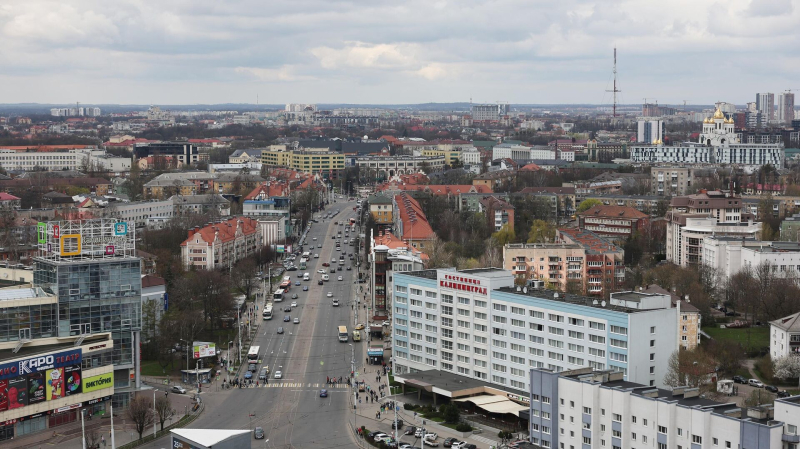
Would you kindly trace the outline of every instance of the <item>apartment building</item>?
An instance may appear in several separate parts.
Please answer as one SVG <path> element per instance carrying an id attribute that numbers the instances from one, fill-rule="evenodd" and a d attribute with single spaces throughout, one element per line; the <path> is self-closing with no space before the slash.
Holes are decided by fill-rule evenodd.
<path id="1" fill-rule="evenodd" d="M 699 309 L 691 304 L 689 298 L 681 298 L 656 284 L 652 284 L 644 288 L 639 287 L 639 291 L 651 294 L 668 295 L 671 299 L 672 307 L 680 307 L 680 313 L 678 327 L 679 345 L 684 349 L 691 350 L 697 347 L 701 343 L 700 332 L 702 325 L 702 317 Z"/>
<path id="2" fill-rule="evenodd" d="M 188 166 L 199 162 L 199 151 L 197 146 L 188 142 L 149 142 L 141 144 L 135 144 L 133 148 L 133 153 L 136 160 L 151 157 L 166 157 L 174 159 L 177 166 L 182 167 Z"/>
<path id="3" fill-rule="evenodd" d="M 585 229 L 593 232 L 601 236 L 607 237 L 619 241 L 625 240 L 646 227 L 649 221 L 648 215 L 633 208 L 624 206 L 604 205 L 596 205 L 585 211 L 578 214 L 578 225 L 580 229 Z"/>
<path id="4" fill-rule="evenodd" d="M 800 357 L 800 312 L 770 322 L 770 354 L 773 360 L 789 355 Z"/>
<path id="5" fill-rule="evenodd" d="M 680 387 L 667 390 L 641 383 L 627 380 L 618 372 L 587 368 L 559 373 L 546 369 L 533 369 L 530 373 L 530 407 L 529 438 L 531 443 L 543 448 L 627 448 L 642 447 L 699 449 L 704 448 L 746 449 L 765 448 L 792 448 L 799 439 L 797 428 L 800 423 L 800 397 L 777 399 L 774 404 L 757 407 L 740 407 L 734 402 L 720 402 L 708 399 L 696 388 Z"/>
<path id="6" fill-rule="evenodd" d="M 703 238 L 703 255 L 702 260 L 705 265 L 715 270 L 723 280 L 745 269 L 755 270 L 758 266 L 767 265 L 774 267 L 776 276 L 800 276 L 800 243 L 796 242 L 766 241 L 712 235 Z"/>
<path id="7" fill-rule="evenodd" d="M 392 224 L 393 220 L 392 209 L 392 199 L 382 194 L 377 194 L 368 197 L 367 201 L 370 213 L 376 223 L 382 225 Z"/>
<path id="8" fill-rule="evenodd" d="M 207 194 L 199 194 L 188 196 L 177 195 L 173 196 L 169 199 L 173 205 L 175 216 L 190 214 L 201 214 L 210 213 L 215 215 L 224 216 L 230 215 L 230 201 L 222 195 L 213 193 Z"/>
<path id="9" fill-rule="evenodd" d="M 439 269 L 393 274 L 393 334 L 394 371 L 398 375 L 434 370 L 451 373 L 497 386 L 525 392 L 530 391 L 530 368 L 547 368 L 557 372 L 586 366 L 619 371 L 626 380 L 660 387 L 667 370 L 667 355 L 677 350 L 677 309 L 668 306 L 669 297 L 641 294 L 639 304 L 657 303 L 651 308 L 630 308 L 591 298 L 542 289 L 514 287 L 514 277 L 511 271 L 495 268 L 469 270 Z"/>
<path id="10" fill-rule="evenodd" d="M 286 167 L 306 173 L 318 173 L 327 178 L 331 177 L 335 178 L 345 167 L 345 158 L 343 153 L 329 151 L 328 147 L 320 148 L 309 148 L 289 149 L 279 146 L 272 146 L 266 150 L 262 150 L 261 159 L 262 164 L 269 166 Z"/>
<path id="11" fill-rule="evenodd" d="M 136 228 L 143 228 L 157 221 L 165 221 L 171 219 L 174 215 L 174 206 L 171 199 L 160 200 L 133 202 L 122 202 L 118 201 L 110 203 L 104 208 L 92 209 L 94 215 L 105 217 L 116 218 L 120 220 L 133 223 Z"/>
<path id="12" fill-rule="evenodd" d="M 575 213 L 577 204 L 576 191 L 576 187 L 526 187 L 519 192 L 512 195 L 522 195 L 520 196 L 530 195 L 542 198 L 549 202 L 551 206 L 552 215 L 556 217 L 570 217 Z"/>
<path id="13" fill-rule="evenodd" d="M 229 268 L 239 261 L 256 253 L 263 245 L 263 236 L 255 219 L 247 217 L 234 217 L 229 219 L 211 224 L 201 228 L 197 227 L 188 231 L 188 238 L 181 245 L 181 256 L 185 268 L 194 267 L 201 269 Z"/>
<path id="14" fill-rule="evenodd" d="M 418 201 L 406 193 L 402 192 L 392 198 L 392 208 L 393 230 L 400 238 L 409 242 L 412 247 L 425 252 L 430 242 L 438 238 L 428 222 L 426 217 Z"/>
<path id="15" fill-rule="evenodd" d="M 531 157 L 532 149 L 531 147 L 515 144 L 504 143 L 502 144 L 495 145 L 492 150 L 492 160 L 505 159 L 518 160 L 541 159 L 555 159 L 555 151 L 549 148 L 546 150 L 547 154 L 540 154 L 541 148 L 537 150 L 536 154 L 539 156 L 546 156 L 544 157 Z"/>
<path id="16" fill-rule="evenodd" d="M 506 225 L 510 231 L 514 232 L 514 216 L 515 208 L 506 201 L 495 196 L 489 196 L 479 200 L 480 210 L 486 216 L 489 228 L 495 231 L 499 231 Z"/>
<path id="17" fill-rule="evenodd" d="M 372 308 L 376 311 L 375 315 L 386 315 L 387 310 L 391 310 L 392 298 L 392 292 L 389 285 L 392 274 L 396 272 L 423 270 L 428 257 L 424 253 L 409 246 L 409 243 L 398 238 L 390 232 L 381 232 L 377 235 L 370 235 L 371 244 L 369 257 L 370 265 L 370 285 L 372 293 Z"/>
<path id="18" fill-rule="evenodd" d="M 650 168 L 651 178 L 651 194 L 661 196 L 681 196 L 689 194 L 692 190 L 693 178 L 693 173 L 694 169 L 686 167 L 664 167 L 657 165 Z"/>
<path id="19" fill-rule="evenodd" d="M 631 195 L 605 195 L 585 194 L 580 201 L 584 199 L 595 199 L 606 205 L 612 205 L 628 207 L 632 208 L 649 215 L 655 215 L 659 208 L 659 203 L 667 201 L 665 198 L 657 196 Z"/>

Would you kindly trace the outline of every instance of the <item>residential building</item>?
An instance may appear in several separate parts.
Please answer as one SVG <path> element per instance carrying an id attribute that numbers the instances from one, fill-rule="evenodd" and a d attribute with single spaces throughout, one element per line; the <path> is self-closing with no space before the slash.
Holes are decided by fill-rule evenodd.
<path id="1" fill-rule="evenodd" d="M 764 118 L 767 122 L 774 120 L 774 93 L 756 93 L 756 107 L 758 112 L 761 113 Z"/>
<path id="2" fill-rule="evenodd" d="M 492 190 L 502 190 L 512 185 L 516 178 L 516 171 L 509 169 L 501 169 L 497 170 L 492 170 L 474 177 L 472 183 L 476 186 L 484 186 Z"/>
<path id="3" fill-rule="evenodd" d="M 578 218 L 578 225 L 580 229 L 585 229 L 606 237 L 619 241 L 625 240 L 646 227 L 649 220 L 648 215 L 636 209 L 627 206 L 601 205 L 596 205 L 585 211 L 577 214 Z"/>
<path id="4" fill-rule="evenodd" d="M 392 207 L 392 199 L 386 195 L 378 193 L 380 194 L 372 195 L 367 199 L 370 213 L 377 224 L 386 225 L 393 223 Z"/>
<path id="5" fill-rule="evenodd" d="M 798 439 L 797 428 L 800 423 L 800 397 L 778 399 L 774 404 L 755 407 L 740 407 L 734 402 L 718 402 L 701 395 L 699 389 L 686 386 L 676 387 L 671 390 L 653 387 L 651 383 L 626 380 L 617 372 L 587 368 L 562 372 L 539 368 L 530 371 L 530 405 L 529 440 L 538 448 L 577 448 L 623 448 L 643 447 L 699 449 L 704 448 L 788 448 Z M 666 359 L 663 353 L 654 351 L 654 357 Z"/>
<path id="6" fill-rule="evenodd" d="M 615 291 L 623 284 L 625 279 L 624 252 L 621 248 L 592 232 L 573 228 L 559 230 L 554 243 L 545 243 L 507 244 L 503 248 L 503 268 L 510 270 L 519 281 L 541 281 L 556 286 L 560 291 L 607 297 L 610 292 Z"/>
<path id="7" fill-rule="evenodd" d="M 169 199 L 165 200 L 158 200 L 134 202 L 126 202 L 118 201 L 110 202 L 107 207 L 93 209 L 94 216 L 103 217 L 115 218 L 124 221 L 133 223 L 137 229 L 145 228 L 158 222 L 167 221 L 174 216 L 174 209 L 173 202 Z"/>
<path id="8" fill-rule="evenodd" d="M 482 123 L 488 122 L 489 123 L 498 121 L 509 113 L 509 104 L 497 103 L 499 104 L 475 104 L 471 106 L 471 115 L 473 123 L 477 122 Z"/>
<path id="9" fill-rule="evenodd" d="M 430 242 L 438 238 L 428 222 L 426 217 L 418 201 L 405 192 L 393 196 L 392 203 L 393 232 L 401 239 L 409 242 L 412 248 L 418 249 L 424 252 L 427 250 Z"/>
<path id="10" fill-rule="evenodd" d="M 560 217 L 569 217 L 573 215 L 577 206 L 576 191 L 575 187 L 526 187 L 519 192 L 520 195 L 530 195 L 545 198 L 551 203 L 553 216 Z"/>
<path id="11" fill-rule="evenodd" d="M 790 217 L 786 217 L 781 223 L 780 235 L 780 239 L 783 241 L 800 242 L 800 214 L 795 214 Z"/>
<path id="12" fill-rule="evenodd" d="M 667 370 L 667 357 L 662 357 L 677 350 L 677 309 L 669 306 L 669 299 L 656 295 L 639 295 L 639 308 L 631 308 L 590 298 L 530 287 L 515 287 L 511 271 L 494 268 L 469 270 L 442 269 L 393 274 L 393 304 L 392 341 L 395 375 L 430 370 L 441 370 L 501 387 L 529 392 L 530 368 L 547 368 L 560 371 L 583 367 L 620 371 L 626 380 L 661 386 Z"/>
<path id="13" fill-rule="evenodd" d="M 244 198 L 243 209 L 243 215 L 251 217 L 255 217 L 260 221 L 266 221 L 283 223 L 285 227 L 282 232 L 273 233 L 262 230 L 266 241 L 273 238 L 280 240 L 280 239 L 292 234 L 293 230 L 290 217 L 290 183 L 281 181 L 266 181 L 260 186 L 256 188 Z"/>
<path id="14" fill-rule="evenodd" d="M 368 178 L 372 178 L 379 181 L 388 179 L 398 175 L 412 174 L 420 172 L 424 169 L 435 172 L 444 170 L 446 163 L 445 158 L 440 156 L 425 156 L 397 155 L 395 156 L 360 156 L 356 158 L 356 164 L 359 168 L 361 173 L 365 173 Z"/>
<path id="15" fill-rule="evenodd" d="M 286 146 L 276 146 L 274 145 L 265 150 L 262 150 L 261 159 L 262 164 L 273 167 L 285 167 L 306 173 L 317 173 L 327 178 L 331 177 L 335 178 L 345 167 L 345 159 L 344 154 L 330 151 L 327 146 L 323 148 L 306 148 L 300 147 L 297 149 L 286 148 Z"/>
<path id="16" fill-rule="evenodd" d="M 629 159 L 627 142 L 599 142 L 595 139 L 587 140 L 586 149 L 588 162 L 610 162 L 616 159 Z"/>
<path id="17" fill-rule="evenodd" d="M 0 147 L 0 166 L 7 170 L 21 171 L 44 170 L 48 171 L 75 170 L 91 167 L 99 171 L 120 172 L 130 172 L 131 162 L 130 158 L 116 157 L 107 154 L 102 150 L 81 148 L 64 151 L 28 150 L 23 151 L 12 149 L 7 149 Z"/>
<path id="18" fill-rule="evenodd" d="M 200 269 L 230 268 L 242 259 L 253 255 L 263 247 L 263 237 L 256 220 L 248 217 L 235 217 L 211 224 L 201 228 L 197 227 L 189 230 L 188 237 L 181 245 L 181 255 L 184 267 L 194 267 Z"/>
<path id="19" fill-rule="evenodd" d="M 244 192 L 250 192 L 265 180 L 261 176 L 256 174 L 234 173 L 226 173 L 215 173 L 213 180 L 213 191 L 220 194 L 227 194 L 240 195 Z"/>
<path id="20" fill-rule="evenodd" d="M 469 148 L 465 149 L 461 152 L 461 161 L 463 165 L 474 166 L 482 166 L 483 164 L 481 153 L 478 149 L 474 147 Z"/>
<path id="21" fill-rule="evenodd" d="M 487 218 L 489 229 L 496 231 L 501 230 L 505 225 L 512 233 L 514 230 L 514 207 L 506 201 L 495 196 L 489 196 L 480 200 L 481 210 Z"/>
<path id="22" fill-rule="evenodd" d="M 800 312 L 796 313 L 770 322 L 770 355 L 773 361 L 781 357 L 791 355 L 800 357 Z"/>
<path id="23" fill-rule="evenodd" d="M 639 120 L 637 124 L 637 142 L 642 143 L 654 143 L 657 141 L 663 141 L 665 136 L 664 120 Z"/>
<path id="24" fill-rule="evenodd" d="M 702 325 L 702 316 L 699 309 L 690 303 L 690 298 L 681 298 L 656 284 L 652 284 L 640 290 L 641 292 L 651 294 L 670 295 L 672 307 L 680 307 L 680 315 L 678 318 L 678 334 L 680 347 L 687 350 L 693 350 L 701 343 L 700 332 Z"/>
<path id="25" fill-rule="evenodd" d="M 244 149 L 242 150 L 236 150 L 229 156 L 228 161 L 231 164 L 242 164 L 254 162 L 261 162 L 262 149 Z"/>
<path id="26" fill-rule="evenodd" d="M 441 145 L 436 148 L 423 149 L 421 153 L 422 157 L 439 158 L 444 160 L 445 165 L 452 167 L 459 164 L 461 160 L 461 148 L 441 148 Z"/>
<path id="27" fill-rule="evenodd" d="M 183 196 L 190 196 L 198 193 L 197 185 L 191 181 L 186 179 L 160 179 L 158 177 L 144 184 L 144 190 L 143 194 L 144 198 L 149 199 L 162 200 L 176 195 Z"/>
<path id="28" fill-rule="evenodd" d="M 199 194 L 187 196 L 179 195 L 175 195 L 166 200 L 171 202 L 176 216 L 191 214 L 204 214 L 211 213 L 212 215 L 225 216 L 230 215 L 230 200 L 222 195 L 213 193 L 207 194 Z"/>
<path id="29" fill-rule="evenodd" d="M 164 156 L 174 158 L 178 167 L 183 167 L 194 164 L 199 161 L 199 154 L 198 147 L 192 143 L 184 142 L 152 142 L 133 146 L 133 153 L 136 160 L 153 156 Z"/>
<path id="30" fill-rule="evenodd" d="M 0 210 L 8 211 L 9 210 L 19 209 L 21 206 L 21 198 L 4 192 L 0 192 Z"/>
<path id="31" fill-rule="evenodd" d="M 694 168 L 686 167 L 664 167 L 659 164 L 650 168 L 651 184 L 651 194 L 661 196 L 682 196 L 693 192 L 692 184 Z"/>
<path id="32" fill-rule="evenodd" d="M 371 244 L 369 257 L 370 265 L 370 290 L 372 294 L 372 308 L 375 312 L 373 316 L 387 316 L 387 311 L 391 309 L 392 299 L 392 292 L 389 284 L 392 274 L 396 272 L 414 271 L 423 270 L 428 259 L 427 255 L 409 245 L 408 241 L 401 240 L 388 231 L 382 231 L 376 236 L 371 234 L 370 239 Z M 365 295 L 365 301 L 369 300 L 369 295 Z"/>
<path id="33" fill-rule="evenodd" d="M 51 323 L 50 330 L 53 337 L 93 337 L 97 334 L 110 334 L 114 344 L 103 347 L 112 351 L 105 357 L 113 363 L 113 404 L 122 408 L 126 406 L 133 392 L 141 387 L 139 364 L 140 357 L 141 307 L 141 261 L 135 254 L 135 227 L 132 223 L 106 218 L 88 220 L 54 221 L 38 224 L 38 255 L 34 259 L 34 286 L 57 297 L 58 312 L 50 317 L 59 324 Z M 22 352 L 37 344 L 34 340 L 24 340 L 17 340 Z M 45 319 L 44 315 L 34 314 L 30 316 Z M 81 344 L 83 338 L 79 338 L 77 343 Z"/>
<path id="34" fill-rule="evenodd" d="M 794 120 L 794 108 L 795 104 L 794 97 L 794 93 L 788 92 L 779 95 L 779 99 L 776 120 L 782 123 L 787 125 L 791 125 L 792 120 Z"/>

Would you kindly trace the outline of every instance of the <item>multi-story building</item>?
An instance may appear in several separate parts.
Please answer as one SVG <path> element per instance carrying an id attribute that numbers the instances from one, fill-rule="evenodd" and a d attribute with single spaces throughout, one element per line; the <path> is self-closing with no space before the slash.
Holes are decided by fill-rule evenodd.
<path id="1" fill-rule="evenodd" d="M 78 346 L 96 334 L 110 334 L 113 344 L 105 347 L 113 350 L 103 358 L 113 364 L 113 400 L 115 406 L 124 406 L 128 403 L 131 393 L 141 387 L 139 371 L 141 319 L 141 261 L 135 254 L 135 229 L 133 223 L 104 218 L 91 220 L 55 221 L 38 224 L 38 255 L 34 260 L 34 285 L 57 298 L 57 313 L 51 316 L 57 324 L 50 325 L 49 337 L 78 337 Z M 37 342 L 26 336 L 17 340 L 18 350 L 26 351 Z M 36 319 L 45 319 L 44 314 L 31 314 Z"/>
<path id="2" fill-rule="evenodd" d="M 182 167 L 194 164 L 199 161 L 199 156 L 198 147 L 192 143 L 184 142 L 160 142 L 156 143 L 148 143 L 135 145 L 133 149 L 133 154 L 136 159 L 146 158 L 152 156 L 164 156 L 174 158 L 178 167 Z"/>
<path id="3" fill-rule="evenodd" d="M 790 217 L 786 217 L 781 223 L 780 235 L 780 239 L 783 241 L 800 242 L 800 214 L 795 214 Z"/>
<path id="4" fill-rule="evenodd" d="M 0 192 L 0 210 L 7 212 L 11 210 L 18 209 L 21 207 L 21 198 L 15 196 L 4 192 Z"/>
<path id="5" fill-rule="evenodd" d="M 661 196 L 681 196 L 689 194 L 693 190 L 692 186 L 694 169 L 687 167 L 666 167 L 659 165 L 650 168 L 651 182 L 651 194 Z"/>
<path id="6" fill-rule="evenodd" d="M 392 211 L 393 207 L 391 198 L 381 193 L 370 196 L 367 200 L 370 213 L 377 224 L 386 225 L 393 223 L 393 218 Z"/>
<path id="7" fill-rule="evenodd" d="M 431 227 L 419 203 L 412 197 L 406 193 L 402 192 L 392 198 L 392 208 L 393 230 L 397 235 L 401 239 L 409 242 L 412 248 L 418 249 L 424 252 L 427 250 L 430 242 L 437 239 L 436 234 Z"/>
<path id="8" fill-rule="evenodd" d="M 721 279 L 726 279 L 745 269 L 755 270 L 759 266 L 768 265 L 774 269 L 777 276 L 794 277 L 800 275 L 800 242 L 780 242 L 762 241 L 737 237 L 724 237 L 713 235 L 703 238 L 703 255 L 702 260 L 704 264 L 716 270 Z"/>
<path id="9" fill-rule="evenodd" d="M 262 149 L 244 149 L 242 150 L 237 150 L 229 156 L 228 162 L 231 164 L 244 164 L 254 162 L 261 162 L 261 157 Z"/>
<path id="10" fill-rule="evenodd" d="M 345 167 L 345 157 L 343 153 L 334 152 L 329 150 L 327 146 L 322 148 L 302 148 L 294 149 L 288 148 L 284 145 L 274 145 L 265 150 L 262 150 L 261 159 L 262 164 L 272 167 L 286 167 L 306 173 L 317 173 L 326 178 L 336 178 Z"/>
<path id="11" fill-rule="evenodd" d="M 446 162 L 444 156 L 424 156 L 398 155 L 396 156 L 360 156 L 356 158 L 356 164 L 359 168 L 361 173 L 366 173 L 373 172 L 371 177 L 380 180 L 385 180 L 398 175 L 410 174 L 419 172 L 425 169 L 432 171 L 441 171 L 445 169 Z"/>
<path id="12" fill-rule="evenodd" d="M 530 368 L 548 368 L 557 372 L 586 366 L 620 371 L 626 380 L 660 387 L 667 370 L 667 356 L 678 349 L 676 332 L 678 309 L 670 307 L 668 297 L 629 292 L 636 297 L 638 309 L 585 297 L 539 289 L 514 287 L 514 278 L 510 271 L 493 268 L 469 270 L 442 269 L 393 274 L 393 337 L 394 371 L 398 374 L 430 370 L 440 370 L 496 385 L 528 392 Z"/>
<path id="13" fill-rule="evenodd" d="M 649 221 L 648 215 L 636 209 L 627 206 L 603 205 L 596 205 L 585 211 L 578 214 L 578 225 L 580 229 L 585 229 L 606 237 L 619 241 L 625 240 L 646 227 Z"/>
<path id="14" fill-rule="evenodd" d="M 550 202 L 553 216 L 558 217 L 567 217 L 571 216 L 575 213 L 577 204 L 576 191 L 576 187 L 526 187 L 519 192 L 520 195 L 530 195 L 545 198 Z"/>
<path id="15" fill-rule="evenodd" d="M 571 228 L 559 230 L 555 243 L 521 244 L 506 244 L 503 249 L 503 268 L 511 271 L 517 279 L 527 281 L 538 280 L 557 286 L 560 291 L 608 297 L 609 293 L 618 289 L 623 283 L 625 278 L 624 251 L 616 245 L 589 231 Z"/>
<path id="16" fill-rule="evenodd" d="M 535 153 L 539 156 L 546 156 L 544 157 L 532 157 L 532 148 L 530 147 L 516 144 L 505 143 L 494 146 L 492 150 L 492 160 L 505 159 L 518 160 L 541 159 L 555 159 L 555 151 L 549 148 L 544 152 L 547 154 L 540 154 L 543 150 L 538 148 Z"/>
<path id="17" fill-rule="evenodd" d="M 467 148 L 469 149 L 464 149 L 461 153 L 461 161 L 463 165 L 474 166 L 482 166 L 483 164 L 481 153 L 478 149 L 474 147 Z"/>
<path id="18" fill-rule="evenodd" d="M 762 114 L 762 115 L 767 122 L 774 120 L 774 93 L 756 93 L 756 108 L 758 112 Z"/>
<path id="19" fill-rule="evenodd" d="M 486 216 L 489 228 L 495 231 L 499 231 L 506 225 L 510 231 L 514 232 L 514 207 L 506 201 L 495 196 L 487 196 L 479 201 L 481 211 Z"/>
<path id="20" fill-rule="evenodd" d="M 587 160 L 591 162 L 610 162 L 614 159 L 620 158 L 623 159 L 628 159 L 628 147 L 626 142 L 599 142 L 595 139 L 591 139 L 586 143 Z"/>
<path id="21" fill-rule="evenodd" d="M 778 399 L 774 404 L 755 407 L 741 407 L 734 402 L 718 402 L 701 395 L 699 389 L 686 386 L 676 387 L 671 390 L 656 388 L 646 382 L 629 381 L 617 372 L 586 368 L 558 373 L 547 369 L 533 369 L 530 373 L 529 441 L 540 448 L 630 448 L 639 447 L 700 449 L 705 448 L 791 448 L 800 437 L 797 432 L 800 421 L 800 397 Z"/>
<path id="22" fill-rule="evenodd" d="M 800 357 L 800 312 L 770 322 L 770 355 L 773 360 L 790 355 Z"/>
<path id="23" fill-rule="evenodd" d="M 642 143 L 653 143 L 657 141 L 663 141 L 665 136 L 664 120 L 639 120 L 637 124 L 637 142 Z"/>
<path id="24" fill-rule="evenodd" d="M 377 236 L 371 235 L 371 248 L 369 257 L 370 265 L 370 283 L 372 294 L 372 306 L 376 316 L 387 316 L 385 312 L 391 308 L 392 300 L 392 294 L 389 284 L 391 276 L 394 272 L 416 271 L 424 269 L 428 258 L 424 253 L 409 246 L 408 242 L 401 240 L 388 231 L 382 231 Z M 365 301 L 369 300 L 369 295 L 365 295 Z"/>
<path id="25" fill-rule="evenodd" d="M 458 164 L 461 160 L 461 155 L 462 151 L 461 148 L 440 148 L 423 149 L 421 153 L 423 157 L 437 158 L 442 158 L 446 166 L 453 166 Z"/>
<path id="26" fill-rule="evenodd" d="M 200 228 L 189 229 L 188 237 L 181 245 L 181 254 L 184 267 L 193 267 L 209 270 L 222 267 L 227 268 L 235 265 L 238 261 L 255 254 L 263 247 L 263 236 L 255 219 L 247 217 L 235 217 Z"/>
<path id="27" fill-rule="evenodd" d="M 74 149 L 66 151 L 41 151 L 29 150 L 23 151 L 0 148 L 0 164 L 5 170 L 24 171 L 42 170 L 51 171 L 89 169 L 118 173 L 130 171 L 131 159 L 123 157 L 116 157 L 106 154 L 105 151 L 90 148 L 84 149 Z"/>
<path id="28" fill-rule="evenodd" d="M 230 215 L 230 201 L 222 195 L 213 193 L 207 194 L 199 194 L 187 196 L 179 195 L 172 196 L 168 201 L 171 201 L 174 209 L 174 214 L 178 216 L 190 214 L 204 214 L 209 213 L 220 216 L 226 216 Z"/>
<path id="29" fill-rule="evenodd" d="M 97 216 L 113 218 L 128 222 L 132 222 L 137 229 L 143 228 L 160 221 L 166 221 L 170 219 L 174 216 L 174 205 L 171 199 L 160 200 L 133 202 L 123 202 L 117 201 L 109 203 L 105 208 L 97 209 L 93 209 L 93 213 Z"/>
<path id="30" fill-rule="evenodd" d="M 509 105 L 507 104 L 497 103 L 499 104 L 475 104 L 471 106 L 471 114 L 473 123 L 476 122 L 496 122 L 509 113 Z"/>
<path id="31" fill-rule="evenodd" d="M 741 198 L 719 191 L 710 191 L 702 190 L 697 194 L 672 198 L 666 217 L 667 222 L 666 229 L 667 240 L 666 242 L 667 260 L 682 266 L 701 263 L 703 258 L 703 238 L 709 235 L 757 238 L 760 234 L 761 223 L 753 222 L 752 215 L 743 211 Z"/>
<path id="32" fill-rule="evenodd" d="M 631 145 L 631 158 L 632 162 L 653 164 L 668 163 L 697 164 L 727 164 L 739 166 L 749 171 L 756 170 L 764 165 L 771 165 L 775 167 L 782 167 L 784 159 L 783 145 L 779 143 L 746 143 L 741 141 L 735 130 L 735 125 L 732 118 L 727 117 L 718 109 L 712 117 L 704 120 L 703 125 L 703 131 L 700 135 L 697 142 L 686 142 L 676 146 L 666 146 L 660 139 L 649 145 Z"/>
<path id="33" fill-rule="evenodd" d="M 182 196 L 190 196 L 198 193 L 197 185 L 191 181 L 186 179 L 160 179 L 156 178 L 146 183 L 143 187 L 143 196 L 148 199 L 161 200 L 177 195 Z"/>
<path id="34" fill-rule="evenodd" d="M 789 92 L 785 92 L 779 96 L 779 100 L 777 114 L 777 121 L 789 125 L 791 124 L 792 120 L 794 120 L 794 93 Z"/>
<path id="35" fill-rule="evenodd" d="M 644 288 L 638 289 L 644 293 L 666 295 L 670 296 L 672 307 L 680 307 L 680 314 L 678 324 L 679 345 L 684 349 L 689 350 L 693 350 L 701 343 L 700 332 L 702 325 L 702 316 L 699 309 L 691 304 L 688 297 L 683 299 L 656 284 L 652 284 Z"/>

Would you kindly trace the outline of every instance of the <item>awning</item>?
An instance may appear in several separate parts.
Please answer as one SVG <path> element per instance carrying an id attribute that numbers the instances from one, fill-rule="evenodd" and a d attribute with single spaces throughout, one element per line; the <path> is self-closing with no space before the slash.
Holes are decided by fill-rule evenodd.
<path id="1" fill-rule="evenodd" d="M 476 405 L 479 406 L 486 404 L 504 401 L 508 401 L 505 397 L 492 395 L 481 395 L 479 396 L 456 399 L 457 402 L 471 402 Z"/>
<path id="2" fill-rule="evenodd" d="M 504 400 L 504 401 L 486 404 L 479 407 L 491 413 L 505 414 L 506 413 L 514 414 L 515 416 L 519 416 L 519 411 L 529 410 L 529 407 L 521 405 L 509 400 Z"/>

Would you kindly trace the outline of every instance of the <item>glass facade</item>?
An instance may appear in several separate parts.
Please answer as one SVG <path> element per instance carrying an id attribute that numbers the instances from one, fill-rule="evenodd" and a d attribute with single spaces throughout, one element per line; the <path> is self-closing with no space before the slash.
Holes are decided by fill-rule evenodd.
<path id="1" fill-rule="evenodd" d="M 70 263 L 35 260 L 34 283 L 46 291 L 56 294 L 58 298 L 58 336 L 73 336 L 85 333 L 110 332 L 114 341 L 113 360 L 114 365 L 132 365 L 134 361 L 133 332 L 141 329 L 141 274 L 140 259 L 120 258 Z"/>
<path id="2" fill-rule="evenodd" d="M 56 314 L 57 308 L 57 304 L 42 304 L 37 305 L 6 307 L 0 309 L 0 342 L 18 341 L 21 335 L 33 339 L 52 337 L 56 337 L 57 327 Z"/>

